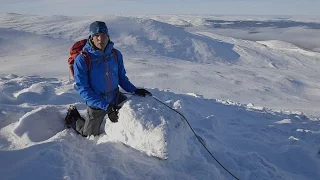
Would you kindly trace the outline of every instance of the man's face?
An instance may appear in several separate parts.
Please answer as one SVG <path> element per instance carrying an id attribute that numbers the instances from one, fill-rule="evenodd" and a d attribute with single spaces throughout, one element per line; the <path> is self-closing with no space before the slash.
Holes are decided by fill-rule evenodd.
<path id="1" fill-rule="evenodd" d="M 95 34 L 92 38 L 92 41 L 97 48 L 103 51 L 107 45 L 109 40 L 109 37 L 104 33 L 97 33 L 99 34 Z"/>

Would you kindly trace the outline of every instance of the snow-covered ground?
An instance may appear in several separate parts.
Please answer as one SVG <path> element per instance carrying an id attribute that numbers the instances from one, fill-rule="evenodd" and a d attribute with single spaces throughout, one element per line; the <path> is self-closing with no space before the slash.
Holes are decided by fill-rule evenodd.
<path id="1" fill-rule="evenodd" d="M 290 18 L 286 19 L 299 24 L 290 28 L 300 36 L 291 39 L 305 39 L 299 44 L 280 38 L 253 41 L 246 38 L 217 33 L 216 29 L 208 25 L 209 20 L 225 20 L 219 24 L 228 25 L 229 21 L 250 21 L 254 19 L 237 17 L 159 16 L 86 16 L 82 17 L 56 16 L 39 16 L 12 14 L 0 14 L 0 163 L 0 179 L 202 179 L 233 179 L 230 175 L 214 161 L 198 141 L 185 121 L 181 116 L 151 97 L 142 98 L 126 94 L 129 98 L 121 108 L 119 122 L 113 125 L 107 118 L 101 128 L 102 134 L 97 137 L 84 138 L 69 129 L 64 129 L 63 119 L 70 104 L 76 104 L 81 113 L 85 114 L 85 104 L 74 89 L 69 77 L 67 62 L 69 48 L 75 41 L 88 36 L 88 26 L 92 21 L 101 20 L 106 22 L 110 30 L 111 38 L 119 50 L 124 54 L 127 73 L 130 79 L 136 86 L 145 87 L 156 97 L 185 116 L 211 153 L 231 172 L 240 179 L 269 179 L 320 180 L 320 174 L 320 114 L 318 107 L 320 100 L 320 53 L 316 51 L 320 44 L 308 39 L 317 39 L 320 30 L 300 27 L 300 23 L 309 22 L 316 28 L 319 19 L 306 19 Z M 260 32 L 267 32 L 278 38 L 277 32 L 288 32 L 282 28 L 259 27 Z M 268 21 L 267 17 L 254 17 L 258 21 Z M 242 26 L 234 32 L 250 31 Z M 226 27 L 225 31 L 233 31 L 236 27 Z M 277 17 L 268 19 L 276 22 Z"/>

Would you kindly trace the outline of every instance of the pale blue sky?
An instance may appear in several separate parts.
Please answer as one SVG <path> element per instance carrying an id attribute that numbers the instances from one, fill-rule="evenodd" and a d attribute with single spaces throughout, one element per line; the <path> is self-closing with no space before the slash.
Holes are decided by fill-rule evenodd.
<path id="1" fill-rule="evenodd" d="M 144 0 L 63 0 L 57 0 L 53 1 L 47 0 L 0 0 L 1 3 L 0 12 L 11 12 L 24 14 L 57 15 L 86 15 L 109 14 L 217 14 L 228 15 L 233 14 L 262 15 L 297 15 L 320 16 L 320 0 L 219 0 Z"/>

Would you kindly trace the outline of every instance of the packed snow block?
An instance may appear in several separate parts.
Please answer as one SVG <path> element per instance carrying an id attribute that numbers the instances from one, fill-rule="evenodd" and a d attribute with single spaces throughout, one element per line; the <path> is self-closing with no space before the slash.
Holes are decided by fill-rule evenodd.
<path id="1" fill-rule="evenodd" d="M 31 111 L 22 116 L 17 124 L 15 129 L 13 131 L 16 135 L 27 139 L 33 142 L 38 142 L 46 140 L 52 137 L 56 134 L 64 129 L 63 117 L 62 116 L 57 108 L 53 106 L 44 106 Z"/>
<path id="2" fill-rule="evenodd" d="M 160 103 L 151 97 L 145 97 L 145 98 L 133 96 L 124 104 L 119 113 L 119 123 L 111 123 L 108 119 L 105 125 L 105 130 L 109 141 L 119 141 L 133 148 L 146 153 L 148 155 L 158 157 L 164 159 L 170 158 L 171 159 L 179 158 L 180 154 L 187 153 L 187 140 L 190 135 L 185 122 L 177 113 Z"/>

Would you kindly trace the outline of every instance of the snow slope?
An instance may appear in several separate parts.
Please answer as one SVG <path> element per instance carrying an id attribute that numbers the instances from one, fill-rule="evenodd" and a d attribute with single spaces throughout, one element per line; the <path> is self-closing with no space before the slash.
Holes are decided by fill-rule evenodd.
<path id="1" fill-rule="evenodd" d="M 129 78 L 136 85 L 145 87 L 166 104 L 184 114 L 197 134 L 201 137 L 209 150 L 228 170 L 241 179 L 301 179 L 310 180 L 319 179 L 320 160 L 319 149 L 320 124 L 317 106 L 319 99 L 318 71 L 320 58 L 319 53 L 303 50 L 286 42 L 276 41 L 255 42 L 217 35 L 208 30 L 198 29 L 187 31 L 178 27 L 146 18 L 111 16 L 92 16 L 80 17 L 52 16 L 48 17 L 13 14 L 0 14 L 0 71 L 0 179 L 233 179 L 230 175 L 216 163 L 200 144 L 182 117 L 151 97 L 142 98 L 126 94 L 129 98 L 121 108 L 119 123 L 111 124 L 107 118 L 103 123 L 101 136 L 84 138 L 73 131 L 63 127 L 63 119 L 70 104 L 76 104 L 81 114 L 85 115 L 86 107 L 68 79 L 68 72 L 66 61 L 70 45 L 76 40 L 87 37 L 88 26 L 92 20 L 104 20 L 110 28 L 111 38 L 123 53 Z"/>

